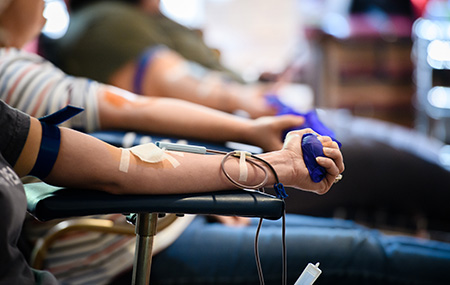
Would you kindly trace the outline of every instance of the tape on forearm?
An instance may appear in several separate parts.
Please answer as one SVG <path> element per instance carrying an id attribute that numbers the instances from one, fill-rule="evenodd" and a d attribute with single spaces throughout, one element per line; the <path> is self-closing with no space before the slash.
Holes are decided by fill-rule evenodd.
<path id="1" fill-rule="evenodd" d="M 127 173 L 129 168 L 130 160 L 130 153 L 129 149 L 123 149 L 122 147 L 121 157 L 119 166 L 119 170 L 122 172 L 123 172 Z"/>
<path id="2" fill-rule="evenodd" d="M 47 177 L 53 168 L 57 158 L 59 152 L 61 136 L 59 127 L 41 121 L 42 131 L 42 135 L 40 147 L 37 159 L 32 169 L 29 174 L 30 175 L 43 179 Z"/>
<path id="3" fill-rule="evenodd" d="M 165 71 L 163 77 L 164 75 L 165 80 L 170 83 L 174 83 L 179 80 L 189 75 L 189 69 L 187 64 L 185 63 L 180 63 Z"/>
<path id="4" fill-rule="evenodd" d="M 161 149 L 152 143 L 145 144 L 136 146 L 129 149 L 122 149 L 122 152 L 119 166 L 119 170 L 126 173 L 128 172 L 130 161 L 130 153 L 136 156 L 142 161 L 148 163 L 157 163 L 161 162 L 165 160 L 169 161 L 174 168 L 178 167 L 180 164 L 174 157 L 169 154 L 163 149 Z"/>
<path id="5" fill-rule="evenodd" d="M 220 75 L 219 75 L 215 72 L 209 72 L 208 74 L 201 79 L 197 88 L 197 95 L 198 97 L 205 98 L 211 95 L 211 94 L 215 88 L 219 88 L 222 84 L 222 79 Z"/>
<path id="6" fill-rule="evenodd" d="M 251 153 L 246 151 L 235 151 L 235 156 L 239 156 L 240 157 L 239 162 L 239 181 L 247 181 L 248 177 L 248 169 L 246 161 L 246 157 L 248 156 L 249 158 L 251 155 Z"/>

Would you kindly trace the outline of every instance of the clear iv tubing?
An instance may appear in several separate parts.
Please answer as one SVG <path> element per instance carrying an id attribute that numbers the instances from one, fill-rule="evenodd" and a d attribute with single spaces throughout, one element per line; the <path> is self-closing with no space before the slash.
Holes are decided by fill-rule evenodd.
<path id="1" fill-rule="evenodd" d="M 245 185 L 238 182 L 231 178 L 231 176 L 226 172 L 225 167 L 225 162 L 230 156 L 240 154 L 240 152 L 232 151 L 227 153 L 221 152 L 219 153 L 225 154 L 221 164 L 222 171 L 229 180 L 231 182 L 236 186 L 243 189 L 257 189 L 262 192 L 264 192 L 264 186 L 268 179 L 268 173 L 262 166 L 251 160 L 246 160 L 250 163 L 256 166 L 264 171 L 265 175 L 264 180 L 260 183 L 256 185 Z M 286 214 L 284 209 L 282 219 L 282 251 L 283 263 L 282 284 L 287 285 L 287 262 L 285 230 L 285 224 L 286 226 L 285 218 Z M 258 243 L 260 230 L 263 222 L 263 218 L 260 218 L 257 229 L 255 238 L 254 247 L 256 261 L 259 280 L 261 285 L 265 285 L 259 254 Z M 280 183 L 276 172 L 272 165 L 263 159 L 250 153 L 250 157 L 264 163 L 266 165 L 270 168 L 274 175 L 276 181 L 276 185 Z M 280 199 L 285 200 L 281 197 Z"/>
<path id="2" fill-rule="evenodd" d="M 239 188 L 244 189 L 252 189 L 264 192 L 264 188 L 269 176 L 266 169 L 252 160 L 246 160 L 250 163 L 261 169 L 264 173 L 265 177 L 263 181 L 255 185 L 244 185 L 234 180 L 225 170 L 225 162 L 232 156 L 236 156 L 242 152 L 236 151 L 226 152 L 207 149 L 201 146 L 197 146 L 185 145 L 161 142 L 156 142 L 157 146 L 168 150 L 188 152 L 202 154 L 219 154 L 224 155 L 221 164 L 222 171 L 230 182 Z M 282 284 L 287 285 L 287 262 L 285 229 L 286 225 L 285 218 L 286 214 L 284 209 L 282 219 L 282 252 L 283 262 L 282 266 L 283 270 L 282 275 Z M 254 245 L 255 256 L 259 280 L 261 285 L 265 285 L 259 253 L 258 243 L 259 239 L 259 235 L 263 220 L 263 218 L 260 218 L 257 228 Z M 263 159 L 248 152 L 250 158 L 257 160 L 268 166 L 273 173 L 277 184 L 280 184 L 278 176 L 272 165 Z M 284 201 L 283 197 L 279 198 Z"/>

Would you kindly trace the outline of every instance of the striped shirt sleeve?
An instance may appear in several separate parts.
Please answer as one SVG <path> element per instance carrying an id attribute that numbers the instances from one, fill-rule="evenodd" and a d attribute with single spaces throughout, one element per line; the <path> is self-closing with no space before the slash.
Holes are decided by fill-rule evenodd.
<path id="1" fill-rule="evenodd" d="M 88 132 L 91 132 L 99 129 L 99 119 L 97 97 L 101 84 L 85 78 L 78 78 L 67 75 L 45 59 L 37 55 L 16 49 L 8 48 L 0 48 L 0 99 L 4 100 L 7 104 L 35 117 L 40 117 L 54 112 L 64 107 L 68 104 L 84 108 L 84 112 L 64 123 L 64 126 Z"/>

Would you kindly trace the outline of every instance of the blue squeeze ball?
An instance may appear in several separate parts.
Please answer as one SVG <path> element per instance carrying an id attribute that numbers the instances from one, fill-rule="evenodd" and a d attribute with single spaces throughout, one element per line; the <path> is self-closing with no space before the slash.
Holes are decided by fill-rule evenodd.
<path id="1" fill-rule="evenodd" d="M 302 146 L 303 158 L 306 166 L 309 172 L 311 178 L 313 182 L 317 183 L 321 181 L 326 175 L 326 171 L 324 167 L 320 166 L 316 161 L 316 157 L 321 156 L 325 157 L 323 151 L 323 147 L 321 143 L 318 139 L 316 135 L 312 133 L 308 133 L 303 135 L 302 140 Z"/>

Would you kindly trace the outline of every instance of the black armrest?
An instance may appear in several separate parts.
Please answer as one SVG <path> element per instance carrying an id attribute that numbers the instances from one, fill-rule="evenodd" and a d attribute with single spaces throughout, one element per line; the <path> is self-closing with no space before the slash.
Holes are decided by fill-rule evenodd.
<path id="1" fill-rule="evenodd" d="M 92 190 L 56 187 L 43 183 L 25 184 L 25 191 L 27 196 L 29 213 L 39 220 L 46 221 L 53 219 L 102 214 L 119 213 L 162 213 L 185 214 L 213 214 L 233 216 L 258 217 L 269 219 L 278 219 L 282 216 L 285 206 L 284 201 L 271 195 L 255 191 L 235 190 L 204 193 L 195 193 L 175 195 L 115 195 L 100 191 Z"/>

